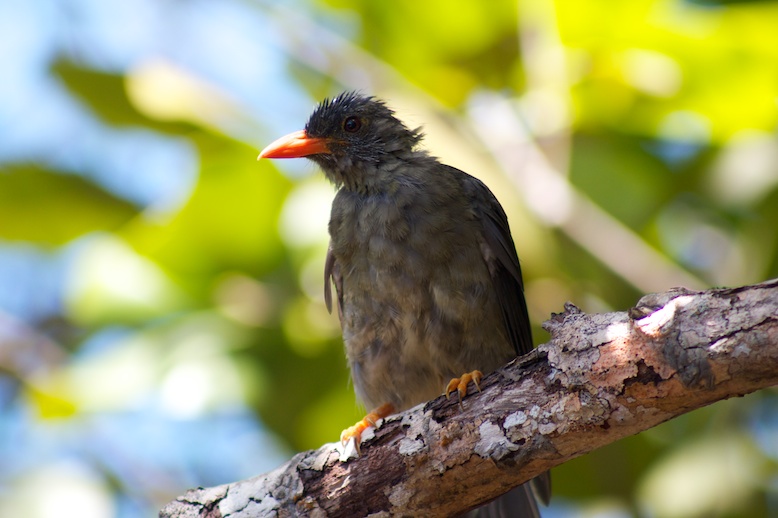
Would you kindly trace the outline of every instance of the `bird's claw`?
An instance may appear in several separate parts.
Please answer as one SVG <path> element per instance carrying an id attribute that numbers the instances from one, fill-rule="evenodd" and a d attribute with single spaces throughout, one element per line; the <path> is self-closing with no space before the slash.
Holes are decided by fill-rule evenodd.
<path id="1" fill-rule="evenodd" d="M 386 403 L 370 412 L 361 420 L 354 425 L 344 430 L 340 435 L 341 444 L 345 447 L 352 438 L 354 439 L 355 448 L 358 456 L 361 454 L 360 447 L 362 433 L 367 429 L 371 427 L 376 428 L 379 420 L 391 415 L 395 411 L 394 406 L 390 403 Z"/>
<path id="2" fill-rule="evenodd" d="M 467 387 L 471 380 L 472 381 L 479 393 L 481 390 L 479 385 L 482 378 L 482 372 L 478 370 L 475 370 L 464 374 L 461 377 L 452 379 L 448 384 L 444 393 L 447 399 L 449 399 L 450 393 L 456 389 L 459 396 L 459 405 L 462 409 L 462 398 L 467 395 Z"/>

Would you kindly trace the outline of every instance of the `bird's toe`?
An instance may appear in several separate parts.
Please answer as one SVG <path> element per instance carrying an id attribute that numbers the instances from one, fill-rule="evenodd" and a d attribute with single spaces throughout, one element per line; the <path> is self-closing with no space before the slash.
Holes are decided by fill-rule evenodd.
<path id="1" fill-rule="evenodd" d="M 371 411 L 361 420 L 354 425 L 344 430 L 341 434 L 340 438 L 341 442 L 344 446 L 353 438 L 355 442 L 355 446 L 358 456 L 360 453 L 360 446 L 362 433 L 368 428 L 377 426 L 378 421 L 390 415 L 396 411 L 393 404 L 387 403 Z"/>
<path id="2" fill-rule="evenodd" d="M 463 398 L 467 395 L 467 388 L 470 382 L 472 381 L 479 393 L 481 391 L 480 386 L 480 382 L 482 378 L 482 372 L 478 370 L 475 370 L 468 373 L 464 373 L 461 377 L 451 379 L 446 388 L 444 394 L 448 400 L 452 391 L 456 390 L 459 396 L 460 407 Z"/>

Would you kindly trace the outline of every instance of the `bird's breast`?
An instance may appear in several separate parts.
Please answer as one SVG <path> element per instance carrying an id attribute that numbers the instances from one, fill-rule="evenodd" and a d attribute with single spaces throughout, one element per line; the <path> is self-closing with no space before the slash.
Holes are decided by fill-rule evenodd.
<path id="1" fill-rule="evenodd" d="M 407 408 L 438 395 L 449 378 L 473 369 L 492 370 L 510 358 L 510 349 L 501 331 L 500 312 L 490 286 L 490 278 L 477 244 L 477 235 L 459 215 L 431 211 L 422 204 L 404 204 L 395 197 L 375 197 L 371 199 L 358 199 L 340 195 L 336 198 L 330 223 L 331 249 L 341 275 L 342 326 L 345 345 L 355 388 L 361 400 L 369 407 L 391 402 L 399 409 Z"/>

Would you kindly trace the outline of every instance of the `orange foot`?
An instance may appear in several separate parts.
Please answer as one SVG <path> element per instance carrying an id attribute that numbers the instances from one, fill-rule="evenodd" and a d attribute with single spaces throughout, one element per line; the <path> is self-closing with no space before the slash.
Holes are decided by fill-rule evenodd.
<path id="1" fill-rule="evenodd" d="M 395 412 L 395 407 L 390 403 L 386 403 L 366 414 L 364 418 L 354 425 L 344 430 L 341 434 L 341 443 L 345 446 L 353 437 L 355 440 L 355 445 L 358 456 L 361 454 L 360 449 L 361 435 L 368 427 L 376 427 L 377 420 L 387 417 Z"/>
<path id="2" fill-rule="evenodd" d="M 481 390 L 479 384 L 482 377 L 482 372 L 478 370 L 471 371 L 473 372 L 463 374 L 461 377 L 452 379 L 448 384 L 445 391 L 446 398 L 448 399 L 451 392 L 456 389 L 459 395 L 459 405 L 462 409 L 462 398 L 467 395 L 467 387 L 470 381 L 472 381 L 479 393 Z"/>

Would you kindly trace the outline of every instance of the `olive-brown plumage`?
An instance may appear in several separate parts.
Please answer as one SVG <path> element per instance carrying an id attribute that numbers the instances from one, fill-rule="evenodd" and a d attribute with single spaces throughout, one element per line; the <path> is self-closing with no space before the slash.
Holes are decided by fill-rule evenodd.
<path id="1" fill-rule="evenodd" d="M 329 280 L 334 284 L 348 362 L 357 396 L 369 409 L 390 402 L 398 412 L 438 396 L 450 379 L 476 369 L 488 373 L 532 349 L 531 330 L 524 296 L 519 262 L 504 211 L 490 190 L 479 180 L 455 168 L 444 165 L 416 146 L 422 138 L 420 131 L 408 129 L 383 102 L 350 92 L 319 104 L 302 132 L 278 140 L 263 151 L 260 157 L 306 156 L 321 166 L 324 173 L 339 189 L 333 202 L 329 230 L 331 238 L 325 269 L 325 298 L 330 309 L 333 303 Z M 497 501 L 481 511 L 483 516 L 530 516 L 538 512 L 530 492 L 524 487 L 505 495 L 514 498 L 515 512 L 504 514 L 508 500 Z M 541 493 L 547 493 L 547 477 L 541 480 Z"/>

